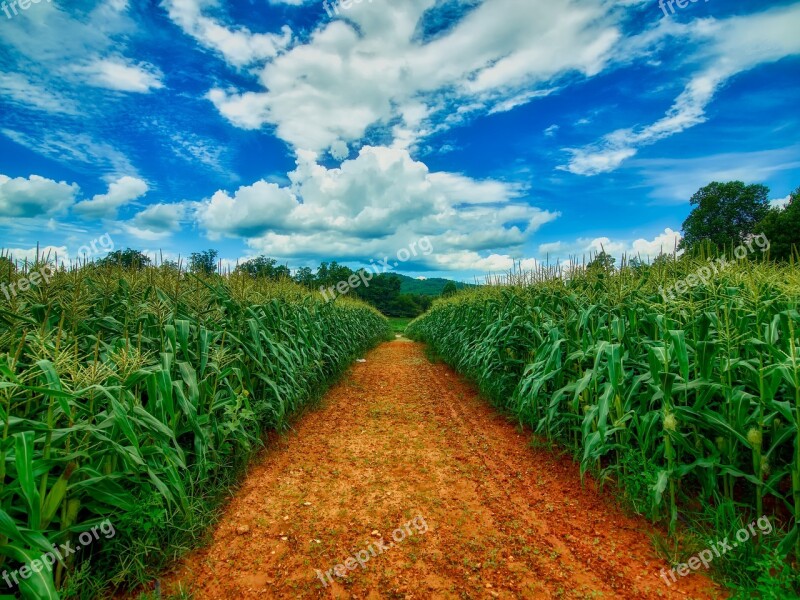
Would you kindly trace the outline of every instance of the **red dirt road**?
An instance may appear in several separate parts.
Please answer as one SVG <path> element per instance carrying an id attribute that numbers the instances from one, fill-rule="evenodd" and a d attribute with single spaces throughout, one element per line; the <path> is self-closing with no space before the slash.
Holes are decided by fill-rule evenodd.
<path id="1" fill-rule="evenodd" d="M 657 574 L 668 565 L 656 556 L 647 533 L 653 530 L 645 519 L 627 516 L 610 498 L 597 492 L 590 481 L 582 488 L 577 465 L 546 450 L 531 449 L 528 436 L 491 409 L 466 382 L 445 365 L 429 363 L 420 344 L 396 340 L 372 351 L 329 391 L 321 408 L 302 417 L 292 432 L 258 460 L 217 526 L 211 545 L 188 556 L 167 579 L 164 588 L 173 589 L 179 582 L 199 599 L 262 598 L 601 598 L 606 599 L 723 598 L 720 588 L 698 574 L 686 577 L 669 587 Z M 332 572 L 325 586 L 319 575 L 358 555 L 364 568 L 352 559 L 343 579 Z"/>

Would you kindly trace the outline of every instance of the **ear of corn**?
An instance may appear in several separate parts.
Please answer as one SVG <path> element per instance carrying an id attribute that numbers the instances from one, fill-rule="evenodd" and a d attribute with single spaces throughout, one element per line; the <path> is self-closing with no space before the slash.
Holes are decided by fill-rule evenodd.
<path id="1" fill-rule="evenodd" d="M 510 285 L 485 288 L 438 301 L 430 312 L 410 324 L 408 334 L 429 344 L 434 352 L 477 382 L 493 401 L 547 438 L 571 449 L 580 460 L 582 472 L 592 471 L 602 480 L 612 478 L 629 486 L 629 498 L 639 510 L 664 521 L 674 533 L 680 518 L 698 519 L 699 506 L 737 505 L 749 520 L 762 515 L 766 505 L 785 524 L 784 551 L 799 542 L 800 496 L 800 324 L 800 274 L 795 266 L 744 261 L 668 302 L 658 290 L 696 271 L 705 261 L 689 257 L 635 270 L 627 267 L 612 273 L 575 272 L 569 277 L 555 277 L 549 273 L 518 277 Z"/>
<path id="2" fill-rule="evenodd" d="M 131 271 L 91 267 L 57 274 L 52 282 L 16 296 L 0 310 L 0 569 L 14 569 L 104 520 L 117 522 L 155 496 L 163 514 L 174 514 L 187 524 L 198 500 L 210 500 L 259 447 L 264 431 L 285 429 L 292 415 L 324 389 L 357 355 L 388 334 L 388 321 L 369 306 L 344 299 L 328 305 L 289 282 L 272 283 L 239 275 L 198 279 L 166 269 Z M 21 592 L 28 598 L 54 597 L 78 564 L 70 556 L 51 573 L 44 571 L 24 583 Z M 105 551 L 99 544 L 81 553 L 80 559 Z M 108 579 L 126 576 L 109 572 Z M 154 526 L 182 526 L 163 522 Z"/>

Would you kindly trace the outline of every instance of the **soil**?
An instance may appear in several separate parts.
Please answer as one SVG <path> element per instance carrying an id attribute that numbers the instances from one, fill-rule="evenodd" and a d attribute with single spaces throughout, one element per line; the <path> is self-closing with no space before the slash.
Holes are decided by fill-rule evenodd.
<path id="1" fill-rule="evenodd" d="M 163 581 L 163 590 L 189 589 L 197 599 L 264 598 L 601 598 L 605 599 L 724 598 L 723 590 L 701 574 L 688 575 L 669 585 L 658 575 L 669 566 L 654 551 L 651 536 L 658 531 L 645 519 L 625 513 L 608 491 L 601 492 L 588 476 L 582 485 L 578 466 L 567 456 L 530 445 L 531 437 L 489 406 L 476 389 L 447 366 L 428 362 L 422 345 L 401 339 L 376 347 L 327 393 L 321 408 L 303 416 L 289 435 L 283 437 L 256 461 L 216 527 L 210 545 L 188 555 Z"/>

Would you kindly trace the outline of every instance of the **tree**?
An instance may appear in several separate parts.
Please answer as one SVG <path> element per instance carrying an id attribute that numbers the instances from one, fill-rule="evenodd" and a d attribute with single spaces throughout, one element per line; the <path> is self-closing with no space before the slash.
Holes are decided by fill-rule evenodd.
<path id="1" fill-rule="evenodd" d="M 237 266 L 236 272 L 247 274 L 255 278 L 260 277 L 266 278 L 272 280 L 279 280 L 289 278 L 291 275 L 288 266 L 278 265 L 276 260 L 262 255 L 256 258 L 247 261 Z"/>
<path id="2" fill-rule="evenodd" d="M 315 288 L 316 279 L 312 269 L 309 267 L 300 267 L 295 274 L 294 279 L 298 284 L 302 285 L 311 289 Z"/>
<path id="3" fill-rule="evenodd" d="M 688 249 L 701 242 L 708 242 L 720 248 L 738 246 L 749 236 L 753 234 L 757 225 L 766 217 L 769 211 L 769 189 L 763 185 L 745 185 L 741 180 L 725 183 L 714 182 L 700 189 L 691 199 L 691 205 L 696 206 L 683 224 L 683 238 L 680 248 Z"/>
<path id="4" fill-rule="evenodd" d="M 769 240 L 770 248 L 770 258 L 787 261 L 793 256 L 797 257 L 800 250 L 800 186 L 790 196 L 789 204 L 784 208 L 771 208 L 755 229 L 755 233 L 762 234 Z"/>
<path id="5" fill-rule="evenodd" d="M 190 257 L 190 269 L 192 273 L 206 275 L 210 275 L 216 272 L 217 268 L 216 260 L 218 255 L 217 251 L 213 249 L 209 249 L 199 253 L 192 253 Z"/>
<path id="6" fill-rule="evenodd" d="M 334 286 L 343 281 L 347 281 L 354 272 L 348 266 L 340 265 L 335 261 L 329 263 L 325 262 L 321 263 L 316 275 L 315 287 L 329 287 Z"/>
<path id="7" fill-rule="evenodd" d="M 397 275 L 391 274 L 381 274 L 373 277 L 368 286 L 361 286 L 355 289 L 356 295 L 363 300 L 373 305 L 386 315 L 388 310 L 400 295 L 401 280 Z"/>
<path id="8" fill-rule="evenodd" d="M 458 289 L 456 283 L 452 281 L 448 281 L 442 290 L 441 297 L 448 297 L 452 296 L 457 293 Z"/>
<path id="9" fill-rule="evenodd" d="M 97 261 L 97 264 L 101 266 L 116 266 L 125 269 L 140 270 L 146 267 L 151 263 L 151 259 L 141 252 L 133 249 L 128 248 L 124 250 L 117 250 L 108 254 L 106 257 Z"/>
<path id="10" fill-rule="evenodd" d="M 614 270 L 616 259 L 603 250 L 597 254 L 593 260 L 587 265 L 587 272 L 594 273 L 609 273 Z"/>

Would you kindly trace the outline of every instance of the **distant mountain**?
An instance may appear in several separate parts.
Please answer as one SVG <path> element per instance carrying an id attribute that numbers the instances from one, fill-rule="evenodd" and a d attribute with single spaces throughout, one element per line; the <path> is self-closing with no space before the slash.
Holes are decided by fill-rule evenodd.
<path id="1" fill-rule="evenodd" d="M 412 294 L 436 297 L 440 296 L 444 287 L 450 280 L 442 278 L 433 278 L 421 280 L 399 274 L 395 274 L 401 279 L 401 293 L 406 294 Z M 466 287 L 470 287 L 472 285 L 453 281 L 459 289 Z"/>

